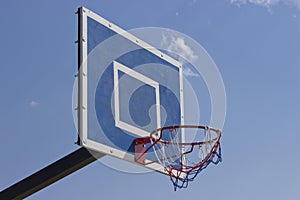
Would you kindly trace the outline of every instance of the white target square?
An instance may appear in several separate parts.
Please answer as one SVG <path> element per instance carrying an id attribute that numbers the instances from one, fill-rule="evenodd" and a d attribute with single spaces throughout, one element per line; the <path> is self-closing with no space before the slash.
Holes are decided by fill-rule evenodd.
<path id="1" fill-rule="evenodd" d="M 160 111 L 160 102 L 159 83 L 144 75 L 116 61 L 113 61 L 114 79 L 114 105 L 115 123 L 116 127 L 120 128 L 133 134 L 138 136 L 145 137 L 149 136 L 152 131 L 155 130 L 161 126 Z"/>

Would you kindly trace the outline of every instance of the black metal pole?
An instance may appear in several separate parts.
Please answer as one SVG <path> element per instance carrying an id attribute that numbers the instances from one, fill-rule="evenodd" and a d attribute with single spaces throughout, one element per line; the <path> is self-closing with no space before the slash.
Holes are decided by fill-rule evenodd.
<path id="1" fill-rule="evenodd" d="M 76 171 L 104 156 L 103 154 L 86 149 L 82 147 L 57 161 L 51 164 L 37 172 L 22 180 L 4 190 L 0 194 L 0 199 L 2 200 L 19 199 L 23 199 L 40 190 L 59 180 Z"/>
<path id="2" fill-rule="evenodd" d="M 0 200 L 21 199 L 25 198 L 57 181 L 87 165 L 104 156 L 105 155 L 94 151 L 88 150 L 82 147 L 68 155 L 55 162 L 35 173 L 0 192 Z M 84 40 L 82 37 L 82 13 L 84 12 L 82 7 L 80 7 L 77 12 L 78 14 L 78 72 L 83 61 L 82 54 L 82 43 Z M 80 145 L 82 143 L 78 135 L 78 139 L 77 143 Z"/>

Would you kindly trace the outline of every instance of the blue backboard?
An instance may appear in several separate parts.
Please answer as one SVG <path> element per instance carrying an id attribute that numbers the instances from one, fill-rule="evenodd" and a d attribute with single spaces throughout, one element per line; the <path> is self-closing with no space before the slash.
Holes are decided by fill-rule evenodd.
<path id="1" fill-rule="evenodd" d="M 135 163 L 134 154 L 134 139 L 149 136 L 151 132 L 159 128 L 167 126 L 180 125 L 184 123 L 183 85 L 182 64 L 170 56 L 110 22 L 86 8 L 79 8 L 79 62 L 80 64 L 78 74 L 78 120 L 79 144 L 84 147 L 131 162 Z M 164 173 L 163 167 L 158 163 L 153 162 L 145 167 Z"/>

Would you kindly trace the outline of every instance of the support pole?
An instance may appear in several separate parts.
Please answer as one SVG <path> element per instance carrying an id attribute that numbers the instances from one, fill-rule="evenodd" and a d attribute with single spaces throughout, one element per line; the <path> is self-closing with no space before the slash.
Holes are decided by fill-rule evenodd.
<path id="1" fill-rule="evenodd" d="M 4 190 L 0 194 L 0 200 L 17 199 L 23 199 L 61 179 L 78 170 L 100 158 L 104 156 L 104 154 L 92 151 L 82 147 L 66 156 L 51 164 L 37 172 L 22 180 Z"/>

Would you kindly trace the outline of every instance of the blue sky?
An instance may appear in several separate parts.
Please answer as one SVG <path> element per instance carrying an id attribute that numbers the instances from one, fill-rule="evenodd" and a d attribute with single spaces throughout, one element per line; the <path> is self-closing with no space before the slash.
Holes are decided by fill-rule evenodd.
<path id="1" fill-rule="evenodd" d="M 145 199 L 162 198 L 179 199 L 188 198 L 219 199 L 299 199 L 300 174 L 299 170 L 300 164 L 298 157 L 300 135 L 298 129 L 300 115 L 299 70 L 300 64 L 300 0 L 201 0 L 181 1 L 150 1 L 146 2 L 136 1 L 111 1 L 43 2 L 37 1 L 1 2 L 0 22 L 1 26 L 0 36 L 2 40 L 0 54 L 2 64 L 0 68 L 1 144 L 0 186 L 1 190 L 79 148 L 74 142 L 76 141 L 76 130 L 72 117 L 72 88 L 77 65 L 77 47 L 74 42 L 77 38 L 77 16 L 74 14 L 78 7 L 84 6 L 126 29 L 152 26 L 168 28 L 179 31 L 193 38 L 204 47 L 214 60 L 220 71 L 226 88 L 227 100 L 227 115 L 222 137 L 223 162 L 204 171 L 188 188 L 174 192 L 168 177 L 156 173 L 140 174 L 129 174 L 116 171 L 96 162 L 33 195 L 27 199 L 97 199 L 101 198 L 118 199 Z"/>

